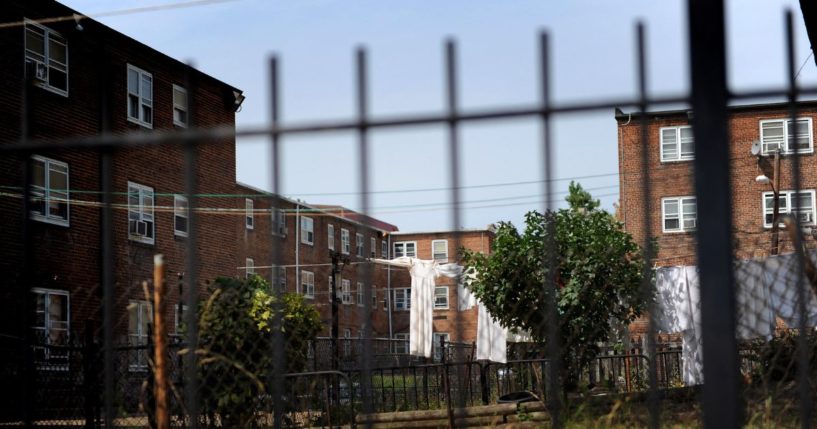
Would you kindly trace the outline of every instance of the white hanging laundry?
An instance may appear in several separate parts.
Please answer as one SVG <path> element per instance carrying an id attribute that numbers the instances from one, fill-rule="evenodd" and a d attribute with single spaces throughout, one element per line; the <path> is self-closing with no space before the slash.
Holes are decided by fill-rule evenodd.
<path id="1" fill-rule="evenodd" d="M 478 309 L 477 335 L 476 348 L 476 360 L 490 360 L 496 362 L 503 363 L 507 363 L 507 330 L 494 320 L 484 305 L 480 303 Z"/>
<path id="2" fill-rule="evenodd" d="M 412 355 L 430 358 L 432 354 L 433 336 L 433 313 L 435 282 L 436 276 L 459 277 L 463 270 L 458 264 L 440 264 L 432 260 L 423 260 L 407 257 L 400 257 L 391 260 L 373 259 L 374 262 L 409 268 L 412 281 L 411 286 L 409 352 Z"/>
<path id="3" fill-rule="evenodd" d="M 764 271 L 764 262 L 755 260 L 739 261 L 735 266 L 736 296 L 736 318 L 737 322 L 736 331 L 737 338 L 743 339 L 762 338 L 770 338 L 773 334 L 775 326 L 775 318 Z"/>
<path id="4" fill-rule="evenodd" d="M 684 384 L 688 386 L 700 384 L 704 383 L 703 374 L 703 354 L 702 339 L 700 334 L 694 330 L 687 330 L 682 332 L 682 377 Z"/>
<path id="5" fill-rule="evenodd" d="M 656 270 L 656 282 L 657 296 L 655 321 L 657 330 L 671 333 L 682 332 L 682 375 L 686 385 L 703 384 L 703 366 L 702 343 L 700 317 L 700 289 L 697 270 L 695 266 L 676 266 L 674 267 L 661 267 Z"/>
<path id="6" fill-rule="evenodd" d="M 807 303 L 806 325 L 810 327 L 817 326 L 817 300 L 807 279 L 800 278 L 797 258 L 795 254 L 768 257 L 764 262 L 764 273 L 773 312 L 791 327 L 798 327 L 800 322 L 800 313 L 798 309 L 798 287 L 804 287 Z M 809 254 L 812 260 L 814 255 Z"/>

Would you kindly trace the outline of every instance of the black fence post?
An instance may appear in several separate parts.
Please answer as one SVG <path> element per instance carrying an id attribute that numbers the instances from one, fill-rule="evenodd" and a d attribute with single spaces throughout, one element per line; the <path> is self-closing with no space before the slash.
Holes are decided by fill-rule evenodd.
<path id="1" fill-rule="evenodd" d="M 82 356 L 83 381 L 85 429 L 93 429 L 96 427 L 97 413 L 97 399 L 99 396 L 97 380 L 98 360 L 97 352 L 98 352 L 94 339 L 93 324 L 93 320 L 85 320 Z"/>
<path id="2" fill-rule="evenodd" d="M 488 371 L 488 364 L 483 363 L 479 364 L 480 372 L 480 379 L 481 397 L 483 405 L 488 405 L 490 401 L 490 388 L 488 382 L 487 369 Z"/>

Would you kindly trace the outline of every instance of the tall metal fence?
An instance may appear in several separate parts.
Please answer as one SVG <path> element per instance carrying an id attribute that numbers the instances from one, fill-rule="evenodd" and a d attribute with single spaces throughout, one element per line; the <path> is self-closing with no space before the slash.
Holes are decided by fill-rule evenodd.
<path id="1" fill-rule="evenodd" d="M 815 270 L 803 246 L 802 217 L 792 218 L 789 266 L 775 259 L 759 271 L 736 260 L 728 104 L 772 97 L 784 98 L 787 115 L 794 125 L 800 116 L 801 97 L 817 95 L 817 89 L 796 86 L 792 15 L 786 14 L 786 63 L 788 87 L 732 92 L 727 85 L 723 1 L 688 0 L 691 93 L 678 96 L 656 96 L 647 92 L 646 28 L 640 24 L 635 27 L 637 97 L 560 104 L 553 101 L 550 38 L 546 32 L 539 37 L 539 101 L 533 105 L 468 111 L 460 107 L 457 43 L 450 39 L 444 45 L 446 111 L 393 117 L 372 117 L 369 113 L 368 55 L 365 49 L 355 51 L 356 118 L 342 121 L 282 123 L 279 59 L 273 57 L 269 63 L 270 123 L 237 131 L 229 127 L 195 128 L 117 135 L 110 133 L 53 140 L 33 138 L 25 131 L 21 139 L 0 145 L 1 155 L 24 165 L 20 241 L 0 244 L 7 250 L 25 255 L 19 273 L 33 273 L 36 247 L 28 219 L 39 188 L 32 182 L 33 154 L 53 150 L 74 154 L 91 153 L 99 158 L 98 209 L 102 241 L 100 287 L 92 292 L 101 299 L 101 324 L 69 335 L 39 337 L 29 329 L 43 312 L 31 312 L 35 299 L 48 299 L 47 309 L 61 305 L 59 296 L 33 295 L 25 274 L 12 284 L 23 307 L 23 337 L 0 337 L 0 426 L 51 427 L 159 427 L 157 411 L 175 427 L 272 427 L 355 426 L 359 414 L 430 409 L 446 409 L 450 425 L 459 425 L 453 409 L 494 403 L 510 392 L 529 391 L 546 403 L 550 423 L 557 428 L 572 420 L 587 426 L 604 423 L 656 427 L 677 423 L 719 428 L 750 424 L 810 427 L 814 422 L 814 341 L 811 296 Z M 281 194 L 282 148 L 290 137 L 352 132 L 356 135 L 361 213 L 370 213 L 372 184 L 370 134 L 376 130 L 404 130 L 436 125 L 446 127 L 452 232 L 462 228 L 463 125 L 521 119 L 536 121 L 541 128 L 539 153 L 518 156 L 541 156 L 543 211 L 554 211 L 554 121 L 557 117 L 626 108 L 636 111 L 642 170 L 637 171 L 643 213 L 659 212 L 650 165 L 649 111 L 680 105 L 691 108 L 694 143 L 694 195 L 697 199 L 694 244 L 701 299 L 694 303 L 700 348 L 695 356 L 656 343 L 663 308 L 651 298 L 643 345 L 632 345 L 629 337 L 608 348 L 593 343 L 599 354 L 572 373 L 565 373 L 558 310 L 562 280 L 551 275 L 535 286 L 543 298 L 544 341 L 529 350 L 511 348 L 507 364 L 475 360 L 470 344 L 444 344 L 439 360 L 420 361 L 407 355 L 403 341 L 374 339 L 371 333 L 372 292 L 364 291 L 361 339 L 319 339 L 304 345 L 285 335 L 280 299 L 271 299 L 270 339 L 256 342 L 214 337 L 196 311 L 183 311 L 179 321 L 188 327 L 166 345 L 151 344 L 151 311 L 136 300 L 128 305 L 129 318 L 116 311 L 123 306 L 114 273 L 125 261 L 115 260 L 114 215 L 121 196 L 114 192 L 115 155 L 172 149 L 182 168 L 186 200 L 192 208 L 199 207 L 197 165 L 203 150 L 228 140 L 256 137 L 268 138 L 271 152 L 270 202 Z M 738 288 L 770 273 L 786 278 L 789 324 L 765 333 L 752 331 L 758 323 L 747 323 Z M 199 211 L 186 211 L 189 233 L 185 241 L 185 285 L 200 285 Z M 792 191 L 780 213 L 805 213 L 801 179 L 810 173 L 800 167 L 801 153 L 786 154 Z M 646 217 L 642 225 L 645 294 L 655 296 L 655 223 Z M 185 287 L 181 304 L 193 310 L 214 296 L 201 296 L 199 287 Z M 700 386 L 687 384 L 681 375 L 692 362 L 701 362 Z M 270 241 L 268 266 L 281 266 L 283 250 L 278 241 Z M 797 141 L 798 126 L 784 125 L 780 142 Z M 553 234 L 545 234 L 547 254 L 556 255 Z M 285 295 L 280 283 L 272 280 L 273 298 Z M 150 277 L 142 267 L 134 267 L 134 278 Z M 159 380 L 154 371 L 161 360 L 166 375 Z M 739 342 L 735 334 L 741 330 L 755 334 Z M 549 257 L 543 264 L 555 272 L 557 260 Z M 333 366 L 334 350 L 340 350 L 341 361 Z M 360 269 L 364 278 L 374 275 L 365 265 Z M 220 320 L 231 323 L 241 318 L 224 315 Z M 194 80 L 188 79 L 188 93 L 194 94 Z M 165 348 L 163 360 L 153 347 Z M 461 247 L 456 234 L 454 248 Z"/>

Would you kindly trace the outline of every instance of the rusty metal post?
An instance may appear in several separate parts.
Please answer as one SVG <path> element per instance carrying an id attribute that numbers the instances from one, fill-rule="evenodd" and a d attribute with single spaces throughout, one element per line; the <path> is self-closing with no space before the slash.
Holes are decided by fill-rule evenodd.
<path id="1" fill-rule="evenodd" d="M 157 429 L 170 429 L 170 421 L 167 392 L 168 392 L 167 375 L 167 361 L 166 356 L 167 348 L 165 318 L 165 307 L 163 299 L 165 294 L 165 267 L 163 255 L 157 253 L 154 257 L 154 292 L 153 296 L 154 306 L 154 327 L 153 331 L 154 349 L 154 383 L 155 413 L 157 425 Z"/>

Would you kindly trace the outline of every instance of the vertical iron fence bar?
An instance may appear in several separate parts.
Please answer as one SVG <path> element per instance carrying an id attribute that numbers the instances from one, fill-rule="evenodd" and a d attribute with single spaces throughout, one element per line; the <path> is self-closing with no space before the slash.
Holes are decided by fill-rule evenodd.
<path id="1" fill-rule="evenodd" d="M 115 302 L 114 298 L 113 223 L 113 210 L 112 206 L 113 190 L 113 149 L 103 149 L 101 164 L 103 209 L 102 216 L 102 274 L 103 296 L 103 328 L 104 390 L 105 428 L 113 428 L 115 415 L 114 406 L 114 352 L 113 348 L 114 338 L 114 326 L 113 315 Z"/>
<path id="2" fill-rule="evenodd" d="M 799 319 L 798 323 L 797 360 L 798 391 L 800 398 L 801 427 L 805 429 L 811 427 L 811 418 L 813 409 L 812 396 L 809 379 L 811 351 L 808 345 L 808 302 L 811 295 L 805 280 L 805 258 L 811 257 L 804 251 L 801 224 L 798 210 L 793 218 L 796 225 L 794 245 L 796 258 L 797 292 L 796 296 Z M 786 10 L 784 21 L 786 36 L 786 52 L 788 87 L 788 104 L 791 126 L 787 134 L 788 141 L 793 127 L 795 149 L 792 158 L 792 178 L 794 193 L 789 202 L 789 207 L 800 207 L 801 173 L 800 156 L 796 141 L 797 136 L 798 92 L 796 81 L 795 46 L 792 10 Z M 796 201 L 796 205 L 791 201 Z"/>
<path id="3" fill-rule="evenodd" d="M 197 178 L 198 142 L 187 140 L 183 148 L 184 152 L 185 190 L 187 201 L 187 225 L 185 279 L 187 286 L 184 291 L 185 296 L 179 298 L 186 303 L 188 311 L 182 315 L 185 321 L 187 347 L 188 351 L 184 360 L 184 402 L 188 415 L 190 429 L 197 429 L 199 425 L 200 403 L 198 371 L 198 357 L 196 353 L 199 344 L 198 301 L 199 292 L 197 264 L 197 235 L 198 216 L 196 210 L 198 206 L 198 187 Z M 188 122 L 190 127 L 195 128 L 198 124 L 196 113 L 195 96 L 196 92 L 191 74 L 193 64 L 188 64 L 184 76 L 187 93 Z"/>
<path id="4" fill-rule="evenodd" d="M 282 428 L 284 407 L 283 400 L 286 367 L 286 354 L 284 337 L 282 331 L 282 296 L 286 291 L 286 284 L 282 291 L 278 278 L 282 275 L 281 252 L 282 240 L 272 240 L 271 245 L 271 251 L 272 267 L 270 277 L 273 294 L 276 298 L 273 305 L 277 307 L 273 313 L 273 340 L 272 344 L 273 370 L 272 382 L 273 420 L 274 429 Z M 273 56 L 269 62 L 271 127 L 271 189 L 273 202 L 280 193 L 280 168 L 282 164 L 280 152 L 280 135 L 277 131 L 280 117 L 280 105 L 279 70 L 277 57 Z M 297 247 L 299 240 L 296 234 L 295 241 Z M 301 279 L 295 278 L 296 284 Z M 354 401 L 352 396 L 349 401 Z"/>
<path id="5" fill-rule="evenodd" d="M 547 269 L 547 276 L 542 286 L 545 300 L 546 346 L 546 355 L 550 362 L 546 376 L 546 400 L 552 423 L 554 428 L 560 428 L 564 425 L 561 417 L 562 399 L 560 394 L 561 348 L 557 305 L 556 262 L 556 255 L 557 249 L 555 236 L 556 232 L 553 219 L 548 220 L 548 215 L 553 209 L 551 198 L 553 194 L 554 151 L 552 145 L 551 117 L 549 112 L 551 100 L 550 77 L 550 54 L 549 35 L 545 32 L 541 32 L 539 41 L 540 67 L 540 101 L 542 109 L 542 167 L 544 171 L 543 193 L 544 211 L 546 222 L 544 265 Z"/>
<path id="6" fill-rule="evenodd" d="M 695 145 L 694 167 L 696 199 L 698 203 L 697 250 L 700 284 L 704 366 L 704 384 L 702 398 L 704 428 L 738 427 L 742 422 L 739 395 L 737 344 L 735 336 L 735 290 L 732 263 L 732 224 L 728 114 L 727 110 L 728 94 L 726 75 L 725 21 L 723 0 L 688 0 L 688 27 L 691 71 L 692 107 L 694 113 L 693 130 Z"/>
<path id="7" fill-rule="evenodd" d="M 458 122 L 457 118 L 458 114 L 457 71 L 455 40 L 449 38 L 445 44 L 447 105 L 449 118 L 448 123 L 448 133 L 452 213 L 451 217 L 455 255 L 459 253 L 460 237 L 459 233 L 461 220 L 460 205 L 460 187 L 459 154 L 460 150 Z M 455 423 L 448 380 L 449 367 L 444 364 L 443 369 L 447 399 L 446 404 L 448 415 L 449 424 L 451 428 L 455 428 Z M 457 338 L 461 340 L 461 323 L 459 323 L 459 312 L 455 312 L 455 324 L 457 332 Z M 434 297 L 436 292 L 432 291 Z"/>
<path id="8" fill-rule="evenodd" d="M 637 78 L 640 119 L 639 123 L 640 133 L 642 181 L 642 202 L 644 214 L 643 225 L 644 240 L 643 244 L 644 254 L 644 264 L 642 274 L 642 292 L 644 297 L 651 296 L 652 292 L 651 272 L 654 253 L 652 235 L 652 197 L 649 166 L 650 156 L 649 133 L 647 119 L 647 81 L 645 41 L 645 30 L 643 22 L 639 22 L 636 27 L 637 69 Z M 649 299 L 647 339 L 647 354 L 649 362 L 647 403 L 649 412 L 649 424 L 651 428 L 657 429 L 660 425 L 660 403 L 658 389 L 656 350 L 655 338 L 656 334 L 654 319 L 655 307 Z"/>
<path id="9" fill-rule="evenodd" d="M 359 123 L 358 134 L 358 147 L 360 159 L 359 171 L 360 205 L 363 215 L 367 216 L 369 212 L 369 179 L 368 175 L 369 165 L 367 118 L 368 113 L 367 68 L 366 50 L 361 46 L 356 52 L 356 72 L 357 110 Z M 373 345 L 372 338 L 372 308 L 371 304 L 372 266 L 368 263 L 358 265 L 358 285 L 363 284 L 363 337 L 361 343 L 360 357 L 362 361 L 361 382 L 362 408 L 364 413 L 369 414 L 373 413 L 371 385 L 371 372 Z M 371 427 L 371 422 L 367 418 L 366 427 Z M 366 237 L 360 245 L 365 249 Z M 375 249 L 369 249 L 371 253 Z"/>
<path id="10" fill-rule="evenodd" d="M 23 163 L 23 178 L 21 225 L 21 234 L 23 249 L 22 276 L 18 276 L 18 293 L 20 294 L 18 304 L 22 304 L 22 316 L 20 320 L 20 335 L 24 341 L 20 341 L 24 380 L 22 388 L 23 422 L 26 427 L 32 427 L 33 420 L 35 391 L 37 387 L 35 380 L 33 345 L 36 340 L 32 329 L 34 318 L 34 303 L 31 297 L 31 286 L 28 282 L 28 275 L 33 265 L 31 260 L 33 247 L 30 237 L 31 231 L 29 220 L 30 214 L 32 175 L 31 157 L 32 153 L 25 151 L 18 154 Z M 24 66 L 23 71 L 20 112 L 21 116 L 20 144 L 25 145 L 30 137 L 30 112 L 29 81 Z"/>

